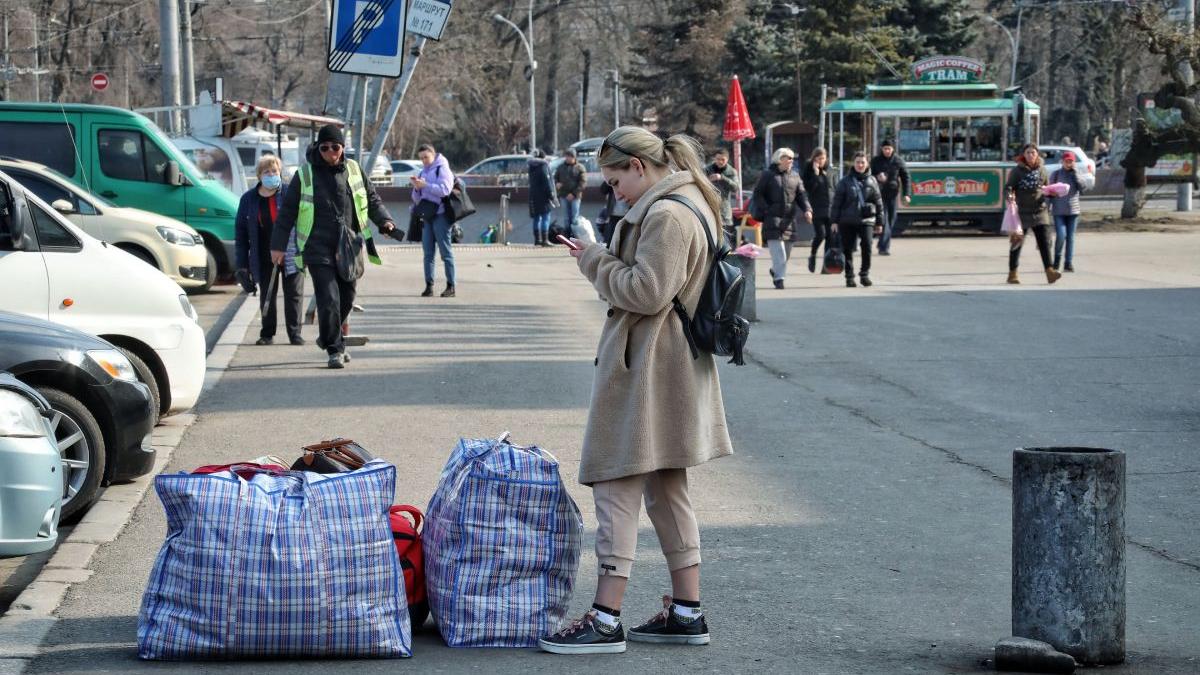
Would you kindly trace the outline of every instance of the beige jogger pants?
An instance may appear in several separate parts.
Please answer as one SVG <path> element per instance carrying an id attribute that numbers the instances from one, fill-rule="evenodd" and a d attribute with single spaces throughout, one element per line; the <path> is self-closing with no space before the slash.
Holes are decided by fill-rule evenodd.
<path id="1" fill-rule="evenodd" d="M 596 538 L 596 553 L 598 561 L 598 574 L 629 578 L 636 552 L 639 516 L 643 497 L 648 515 L 654 527 L 670 571 L 686 568 L 701 563 L 698 524 L 689 498 L 686 469 L 668 469 L 593 484 L 593 493 L 598 523 Z"/>

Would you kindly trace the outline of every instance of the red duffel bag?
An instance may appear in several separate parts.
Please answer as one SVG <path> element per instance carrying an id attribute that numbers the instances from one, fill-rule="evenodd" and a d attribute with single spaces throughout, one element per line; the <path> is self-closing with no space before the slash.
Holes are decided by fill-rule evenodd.
<path id="1" fill-rule="evenodd" d="M 419 532 L 423 517 L 422 511 L 412 505 L 397 505 L 390 508 L 389 517 L 390 526 L 404 576 L 406 596 L 408 601 L 411 625 L 415 631 L 424 624 L 429 612 L 429 606 L 426 593 L 422 546 Z"/>

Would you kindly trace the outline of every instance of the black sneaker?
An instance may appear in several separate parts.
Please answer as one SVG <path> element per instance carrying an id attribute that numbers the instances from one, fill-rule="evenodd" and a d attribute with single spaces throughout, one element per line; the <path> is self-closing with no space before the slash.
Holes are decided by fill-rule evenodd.
<path id="1" fill-rule="evenodd" d="M 811 255 L 808 259 L 808 263 L 807 263 L 810 273 L 815 273 L 816 269 L 816 255 Z"/>
<path id="2" fill-rule="evenodd" d="M 852 288 L 857 287 L 857 283 L 855 281 L 852 277 L 847 277 L 846 280 L 846 287 Z"/>
<path id="3" fill-rule="evenodd" d="M 306 343 L 305 339 L 300 336 L 293 336 L 289 338 L 289 340 L 291 345 L 298 346 L 305 345 Z"/>
<path id="4" fill-rule="evenodd" d="M 703 615 L 690 620 L 681 617 L 676 614 L 670 596 L 663 596 L 664 609 L 657 615 L 641 625 L 631 629 L 628 634 L 628 639 L 634 641 L 658 643 L 692 645 L 707 645 L 710 641 L 706 620 Z"/>
<path id="5" fill-rule="evenodd" d="M 342 354 L 338 353 L 328 355 L 327 367 L 331 369 L 344 369 L 344 364 Z"/>
<path id="6" fill-rule="evenodd" d="M 860 277 L 860 281 L 861 285 L 865 287 L 869 287 L 874 284 L 868 276 L 864 275 Z"/>
<path id="7" fill-rule="evenodd" d="M 775 278 L 773 282 L 775 288 L 780 290 L 784 289 L 784 280 L 782 279 Z"/>
<path id="8" fill-rule="evenodd" d="M 538 646 L 543 650 L 551 653 L 572 655 L 579 654 L 622 653 L 626 651 L 625 630 L 620 625 L 610 628 L 596 621 L 595 611 L 589 611 L 581 618 L 572 622 L 568 627 L 556 633 L 538 640 Z"/>
<path id="9" fill-rule="evenodd" d="M 260 346 L 271 345 L 273 344 L 273 338 L 269 337 L 260 337 L 255 344 Z"/>

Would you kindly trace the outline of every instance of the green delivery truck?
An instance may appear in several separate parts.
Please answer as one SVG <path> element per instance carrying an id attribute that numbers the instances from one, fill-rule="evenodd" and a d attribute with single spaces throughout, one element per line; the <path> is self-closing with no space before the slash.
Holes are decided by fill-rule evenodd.
<path id="1" fill-rule="evenodd" d="M 201 233 L 209 253 L 207 277 L 230 273 L 233 265 L 234 220 L 239 198 L 192 163 L 150 119 L 131 111 L 107 106 L 79 104 L 0 102 L 0 155 L 37 162 L 57 170 L 83 188 L 123 207 L 139 208 L 183 221 Z"/>
<path id="2" fill-rule="evenodd" d="M 913 79 L 868 85 L 864 98 L 843 98 L 823 106 L 822 132 L 834 167 L 845 167 L 855 151 L 862 149 L 875 156 L 883 140 L 891 139 L 908 167 L 912 184 L 912 204 L 900 203 L 894 231 L 900 232 L 917 222 L 969 221 L 985 229 L 999 231 L 1003 212 L 1003 185 L 1022 144 L 1038 141 L 1040 108 L 1015 89 L 1001 92 L 995 84 L 980 82 L 984 69 L 981 63 L 968 58 L 937 56 L 913 63 Z"/>

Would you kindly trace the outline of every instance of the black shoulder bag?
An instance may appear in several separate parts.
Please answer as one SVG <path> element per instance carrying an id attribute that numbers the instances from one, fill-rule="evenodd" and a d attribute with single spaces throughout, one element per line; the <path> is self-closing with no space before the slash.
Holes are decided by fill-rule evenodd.
<path id="1" fill-rule="evenodd" d="M 694 316 L 689 318 L 686 309 L 677 296 L 672 300 L 673 306 L 680 319 L 694 359 L 698 359 L 700 350 L 719 356 L 729 356 L 731 364 L 744 365 L 743 350 L 749 334 L 750 323 L 739 314 L 744 295 L 746 281 L 739 268 L 726 260 L 731 251 L 724 241 L 718 248 L 705 218 L 692 201 L 678 194 L 670 194 L 662 198 L 682 204 L 693 212 L 705 233 L 709 252 L 713 259 Z"/>

